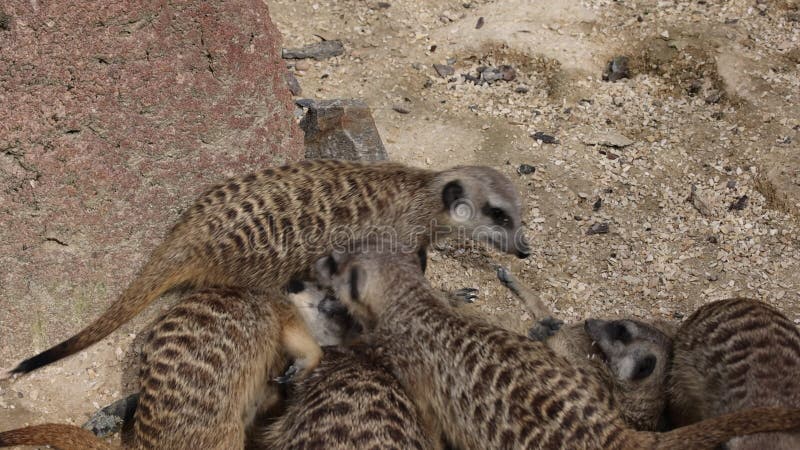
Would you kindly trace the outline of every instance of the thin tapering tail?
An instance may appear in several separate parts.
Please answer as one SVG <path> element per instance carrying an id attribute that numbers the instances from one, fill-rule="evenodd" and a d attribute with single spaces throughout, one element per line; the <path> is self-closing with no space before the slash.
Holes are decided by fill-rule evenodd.
<path id="1" fill-rule="evenodd" d="M 800 431 L 800 409 L 768 408 L 755 408 L 740 411 L 712 418 L 664 433 L 648 433 L 654 438 L 656 445 L 650 447 L 661 450 L 682 450 L 707 449 L 711 450 L 735 437 L 765 432 Z"/>
<path id="2" fill-rule="evenodd" d="M 25 374 L 69 356 L 83 350 L 104 338 L 134 317 L 153 301 L 164 293 L 181 284 L 190 281 L 193 274 L 191 268 L 185 264 L 175 263 L 172 271 L 163 269 L 163 260 L 158 250 L 145 266 L 140 274 L 125 291 L 121 297 L 114 303 L 97 319 L 77 334 L 62 342 L 36 355 L 21 362 L 18 366 L 11 370 L 11 374 Z"/>
<path id="3" fill-rule="evenodd" d="M 60 424 L 41 424 L 8 431 L 0 432 L 0 447 L 6 447 L 18 445 L 48 445 L 60 450 L 114 450 L 114 447 L 97 437 L 89 431 L 72 425 Z"/>

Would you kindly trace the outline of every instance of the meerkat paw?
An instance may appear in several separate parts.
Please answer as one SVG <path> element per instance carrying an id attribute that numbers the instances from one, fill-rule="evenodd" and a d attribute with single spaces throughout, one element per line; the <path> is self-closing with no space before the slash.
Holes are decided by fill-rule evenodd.
<path id="1" fill-rule="evenodd" d="M 464 288 L 456 290 L 452 295 L 457 299 L 465 303 L 474 303 L 479 297 L 479 290 L 475 288 Z"/>
<path id="2" fill-rule="evenodd" d="M 528 333 L 528 336 L 531 340 L 544 342 L 550 337 L 556 334 L 565 323 L 561 320 L 549 316 L 540 320 L 532 326 Z"/>
<path id="3" fill-rule="evenodd" d="M 496 268 L 496 272 L 498 279 L 503 285 L 508 286 L 516 281 L 515 280 L 509 269 L 503 266 L 499 266 Z"/>
<path id="4" fill-rule="evenodd" d="M 515 295 L 520 296 L 521 290 L 517 280 L 508 268 L 501 266 L 497 266 L 496 271 L 497 277 L 500 282 Z"/>

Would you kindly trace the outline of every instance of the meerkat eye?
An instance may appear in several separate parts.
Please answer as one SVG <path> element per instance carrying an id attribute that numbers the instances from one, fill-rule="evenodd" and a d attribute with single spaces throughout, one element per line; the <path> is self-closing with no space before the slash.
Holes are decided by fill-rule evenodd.
<path id="1" fill-rule="evenodd" d="M 500 226 L 505 227 L 509 227 L 512 221 L 511 218 L 502 208 L 492 207 L 487 204 L 483 209 L 484 213 L 492 220 L 494 224 Z"/>
<path id="2" fill-rule="evenodd" d="M 648 355 L 638 362 L 631 380 L 640 380 L 650 376 L 653 372 L 655 368 L 657 360 L 654 355 Z"/>

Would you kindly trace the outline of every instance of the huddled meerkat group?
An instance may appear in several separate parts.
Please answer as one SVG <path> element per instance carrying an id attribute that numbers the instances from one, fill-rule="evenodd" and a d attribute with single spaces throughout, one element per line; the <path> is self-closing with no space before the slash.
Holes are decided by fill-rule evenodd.
<path id="1" fill-rule="evenodd" d="M 458 298 L 470 300 L 475 293 L 463 290 L 456 296 L 434 290 L 424 277 L 427 246 L 446 236 L 473 240 L 525 259 L 531 252 L 523 231 L 521 201 L 510 179 L 488 167 L 459 167 L 437 172 L 391 163 L 363 163 L 323 160 L 288 165 L 229 180 L 208 190 L 182 216 L 119 299 L 99 318 L 70 339 L 20 363 L 7 376 L 27 373 L 80 351 L 104 338 L 164 293 L 180 285 L 192 289 L 149 328 L 142 353 L 139 400 L 133 417 L 133 434 L 122 446 L 145 449 L 635 449 L 736 448 L 800 448 L 800 332 L 786 317 L 761 302 L 739 299 L 717 302 L 702 307 L 681 326 L 625 319 L 593 319 L 563 328 L 531 290 L 520 284 L 505 268 L 498 271 L 500 280 L 529 307 L 538 321 L 528 336 L 519 335 L 457 310 Z M 115 448 L 90 432 L 70 425 L 44 424 L 0 432 L 0 445 L 49 445 L 65 450 Z"/>

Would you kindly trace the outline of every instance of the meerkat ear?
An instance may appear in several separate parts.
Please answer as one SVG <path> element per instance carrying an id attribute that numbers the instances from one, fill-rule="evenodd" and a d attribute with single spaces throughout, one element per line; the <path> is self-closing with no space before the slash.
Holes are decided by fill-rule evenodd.
<path id="1" fill-rule="evenodd" d="M 442 191 L 442 198 L 444 205 L 445 209 L 450 209 L 456 201 L 461 199 L 465 197 L 465 192 L 463 186 L 459 180 L 455 180 L 447 183 L 444 187 Z"/>
<path id="2" fill-rule="evenodd" d="M 419 257 L 420 267 L 423 274 L 424 274 L 426 270 L 427 266 L 427 251 L 425 247 L 420 247 L 420 248 L 417 253 L 418 259 Z"/>
<path id="3" fill-rule="evenodd" d="M 328 287 L 331 286 L 333 276 L 338 272 L 338 263 L 332 254 L 318 259 L 315 265 L 315 269 L 318 283 L 322 286 Z"/>

